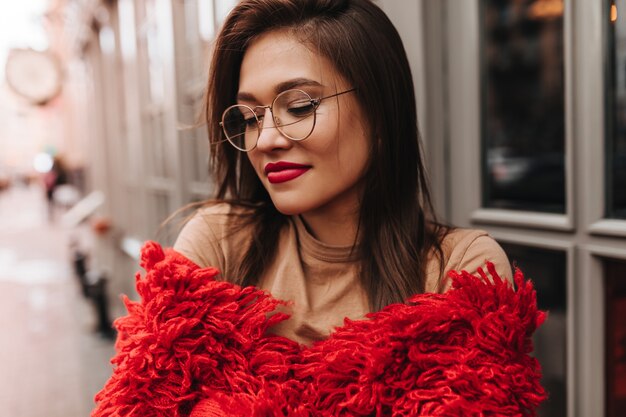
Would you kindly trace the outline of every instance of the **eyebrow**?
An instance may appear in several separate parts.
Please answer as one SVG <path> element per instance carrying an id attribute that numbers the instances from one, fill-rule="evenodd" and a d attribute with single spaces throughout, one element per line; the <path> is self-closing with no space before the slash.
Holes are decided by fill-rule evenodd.
<path id="1" fill-rule="evenodd" d="M 280 83 L 275 86 L 274 91 L 276 95 L 284 91 L 296 88 L 305 87 L 322 87 L 324 86 L 317 81 L 306 78 L 297 78 L 289 80 Z M 239 92 L 237 95 L 237 101 L 259 102 L 253 94 L 245 92 Z"/>

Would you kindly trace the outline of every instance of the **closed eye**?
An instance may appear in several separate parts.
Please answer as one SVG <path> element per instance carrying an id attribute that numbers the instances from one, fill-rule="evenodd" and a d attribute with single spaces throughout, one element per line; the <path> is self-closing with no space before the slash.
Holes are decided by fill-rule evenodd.
<path id="1" fill-rule="evenodd" d="M 315 111 L 315 103 L 311 100 L 304 100 L 290 103 L 287 109 L 289 114 L 295 117 L 305 117 L 311 114 Z"/>

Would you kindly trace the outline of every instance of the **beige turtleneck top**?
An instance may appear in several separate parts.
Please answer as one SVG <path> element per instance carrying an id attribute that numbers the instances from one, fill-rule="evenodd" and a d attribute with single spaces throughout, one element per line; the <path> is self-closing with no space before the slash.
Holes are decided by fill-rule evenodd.
<path id="1" fill-rule="evenodd" d="M 358 262 L 350 246 L 330 246 L 318 240 L 310 234 L 298 216 L 292 216 L 281 233 L 275 259 L 260 279 L 257 286 L 269 292 L 276 298 L 291 302 L 287 311 L 292 317 L 272 327 L 272 332 L 307 345 L 327 337 L 335 327 L 342 325 L 345 318 L 361 319 L 370 311 L 367 295 L 358 280 Z M 243 228 L 233 232 L 229 224 L 236 209 L 227 204 L 223 203 L 201 208 L 182 230 L 174 246 L 175 249 L 202 267 L 212 266 L 218 268 L 224 277 L 231 277 L 239 263 L 250 238 L 250 229 Z M 500 246 L 484 230 L 456 229 L 447 235 L 442 244 L 444 255 L 444 275 L 451 270 L 464 270 L 473 273 L 487 261 L 493 262 L 500 276 L 511 279 L 512 275 L 509 261 Z M 438 259 L 430 259 L 427 264 L 426 292 L 437 292 L 440 279 Z M 444 289 L 449 288 L 449 282 L 445 282 Z"/>

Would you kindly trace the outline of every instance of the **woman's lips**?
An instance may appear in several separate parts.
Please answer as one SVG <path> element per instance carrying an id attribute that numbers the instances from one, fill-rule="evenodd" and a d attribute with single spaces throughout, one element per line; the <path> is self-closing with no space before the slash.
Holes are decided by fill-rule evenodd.
<path id="1" fill-rule="evenodd" d="M 294 179 L 300 176 L 309 170 L 311 166 L 282 161 L 275 163 L 268 163 L 265 167 L 265 172 L 270 183 L 274 184 L 286 182 Z"/>

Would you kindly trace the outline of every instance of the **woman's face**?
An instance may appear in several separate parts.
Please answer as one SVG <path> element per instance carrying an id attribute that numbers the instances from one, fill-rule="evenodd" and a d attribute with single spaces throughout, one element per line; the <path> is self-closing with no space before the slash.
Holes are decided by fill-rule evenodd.
<path id="1" fill-rule="evenodd" d="M 315 128 L 307 139 L 299 142 L 288 139 L 275 128 L 269 109 L 261 110 L 265 116 L 256 149 L 246 153 L 259 178 L 269 193 L 276 208 L 283 214 L 309 214 L 335 216 L 353 215 L 358 210 L 363 176 L 368 162 L 370 142 L 368 129 L 354 92 L 322 100 L 316 111 Z M 299 89 L 305 91 L 314 99 L 336 94 L 352 88 L 339 74 L 327 59 L 313 52 L 298 41 L 286 31 L 273 31 L 263 35 L 252 42 L 245 53 L 241 67 L 238 97 L 238 104 L 245 104 L 251 107 L 271 105 L 276 95 L 287 89 Z"/>

